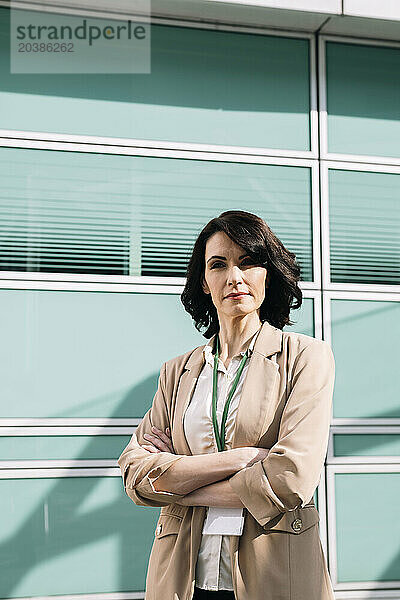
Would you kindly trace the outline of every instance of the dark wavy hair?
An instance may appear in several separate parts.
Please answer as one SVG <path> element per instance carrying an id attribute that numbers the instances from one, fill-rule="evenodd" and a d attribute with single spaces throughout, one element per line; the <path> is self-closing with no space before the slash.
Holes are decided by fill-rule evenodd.
<path id="1" fill-rule="evenodd" d="M 247 252 L 251 258 L 267 269 L 265 298 L 260 307 L 259 315 L 261 323 L 266 320 L 272 325 L 280 329 L 287 325 L 293 325 L 289 318 L 290 310 L 301 307 L 303 295 L 298 283 L 300 276 L 300 268 L 296 260 L 296 256 L 286 248 L 262 218 L 249 212 L 238 210 L 230 210 L 222 213 L 208 222 L 197 237 L 187 266 L 186 275 L 187 281 L 181 296 L 181 300 L 184 307 L 194 320 L 196 329 L 207 328 L 203 334 L 207 339 L 219 331 L 218 314 L 210 294 L 205 294 L 201 285 L 205 272 L 205 252 L 207 240 L 216 232 L 222 231 Z"/>

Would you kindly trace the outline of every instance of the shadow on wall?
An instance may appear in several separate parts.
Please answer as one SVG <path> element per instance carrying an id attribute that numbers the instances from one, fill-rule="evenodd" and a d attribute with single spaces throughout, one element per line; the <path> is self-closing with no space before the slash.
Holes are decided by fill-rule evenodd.
<path id="1" fill-rule="evenodd" d="M 145 574 L 156 522 L 160 508 L 137 507 L 125 493 L 121 477 L 67 477 L 54 480 L 50 478 L 26 479 L 21 475 L 21 479 L 2 479 L 1 484 L 7 486 L 13 497 L 3 498 L 1 504 L 10 511 L 9 518 L 21 523 L 8 535 L 2 536 L 0 547 L 0 598 L 10 598 L 14 595 L 37 595 L 145 590 Z M 153 397 L 157 384 L 158 373 L 131 389 L 116 411 L 118 415 L 131 413 L 137 397 Z M 30 504 L 30 485 L 37 487 L 40 495 L 43 483 L 49 489 L 44 496 L 22 521 L 19 517 L 25 506 Z M 93 438 L 75 459 L 85 459 L 94 455 L 97 439 Z M 32 580 L 28 591 L 17 589 L 24 578 Z M 40 568 L 53 561 L 60 563 L 41 575 Z M 101 573 L 110 573 L 109 589 L 105 589 L 107 582 Z M 78 575 L 68 571 L 72 568 L 81 568 Z M 112 577 L 119 571 L 119 575 L 113 586 Z M 65 555 L 66 559 L 64 567 L 60 559 Z M 3 508 L 2 519 L 7 518 Z M 33 570 L 39 570 L 30 577 Z"/>
<path id="2" fill-rule="evenodd" d="M 120 475 L 118 479 L 117 499 L 98 498 L 94 509 L 84 507 L 101 491 L 103 483 L 107 483 L 105 490 L 113 488 L 111 495 L 115 495 L 115 488 L 108 483 L 116 483 L 114 477 L 78 477 L 57 479 L 53 486 L 50 478 L 49 490 L 25 518 L 16 531 L 2 539 L 0 547 L 0 562 L 2 569 L 0 588 L 0 598 L 7 598 L 20 595 L 19 585 L 24 578 L 29 579 L 31 571 L 38 570 L 33 579 L 34 590 L 30 589 L 29 594 L 36 595 L 144 590 L 146 569 L 152 542 L 155 525 L 160 509 L 136 506 L 125 494 Z M 137 397 L 152 397 L 158 375 L 149 378 L 131 390 L 118 408 L 118 413 L 128 414 Z M 15 479 L 2 480 L 2 484 L 9 483 L 14 497 L 1 500 L 14 515 L 21 509 L 21 499 L 29 498 L 31 480 L 22 479 L 18 481 L 18 492 L 15 496 Z M 379 581 L 393 580 L 393 573 L 397 573 L 400 551 L 380 575 Z M 110 569 L 110 560 L 114 562 L 115 572 L 119 572 L 119 580 L 108 588 L 101 578 L 101 573 Z M 61 559 L 69 554 L 64 566 L 60 565 L 42 575 L 40 569 L 48 563 Z M 95 436 L 75 459 L 84 459 L 91 455 L 96 441 Z M 71 565 L 81 568 L 78 577 L 70 573 Z M 100 543 L 111 539 L 112 543 L 110 552 Z M 83 562 L 79 558 L 80 551 L 86 560 L 90 554 L 91 562 Z M 378 416 L 382 418 L 393 418 L 394 414 L 386 413 Z M 91 543 L 94 549 L 88 553 L 87 548 Z M 368 448 L 357 446 L 360 451 Z M 43 483 L 42 478 L 34 482 Z M 49 581 L 49 577 L 54 577 L 55 581 Z M 74 562 L 73 553 L 78 556 Z M 58 569 L 59 577 L 55 577 Z"/>

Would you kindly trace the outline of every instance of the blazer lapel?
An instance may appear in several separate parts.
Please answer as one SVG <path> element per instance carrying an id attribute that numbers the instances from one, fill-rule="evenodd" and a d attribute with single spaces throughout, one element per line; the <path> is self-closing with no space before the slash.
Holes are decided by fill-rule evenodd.
<path id="1" fill-rule="evenodd" d="M 246 373 L 238 406 L 234 429 L 232 447 L 256 446 L 261 438 L 264 431 L 264 427 L 271 405 L 272 394 L 278 379 L 278 365 L 268 357 L 281 350 L 282 340 L 282 331 L 265 321 L 256 339 L 252 354 L 249 360 L 249 365 Z"/>
<path id="2" fill-rule="evenodd" d="M 275 386 L 278 374 L 278 369 L 277 365 L 267 358 L 259 354 L 254 352 L 251 357 L 248 369 L 244 380 L 236 417 L 232 445 L 233 448 L 248 446 L 256 446 L 263 433 L 263 427 L 266 419 L 272 392 Z"/>
<path id="3" fill-rule="evenodd" d="M 272 395 L 278 376 L 278 365 L 268 357 L 281 350 L 282 340 L 282 331 L 264 321 L 255 342 L 244 381 L 235 422 L 232 447 L 256 446 L 263 433 L 263 427 L 267 417 Z M 176 398 L 176 408 L 172 436 L 173 445 L 178 454 L 192 455 L 184 433 L 183 422 L 184 413 L 192 397 L 197 379 L 204 364 L 203 348 L 205 344 L 193 350 L 184 368 L 180 380 Z"/>
<path id="4" fill-rule="evenodd" d="M 192 454 L 184 432 L 183 421 L 185 411 L 191 399 L 194 392 L 195 385 L 204 363 L 204 358 L 202 352 L 204 345 L 196 348 L 190 356 L 185 366 L 179 382 L 176 398 L 174 422 L 172 428 L 172 441 L 177 454 L 191 455 Z"/>

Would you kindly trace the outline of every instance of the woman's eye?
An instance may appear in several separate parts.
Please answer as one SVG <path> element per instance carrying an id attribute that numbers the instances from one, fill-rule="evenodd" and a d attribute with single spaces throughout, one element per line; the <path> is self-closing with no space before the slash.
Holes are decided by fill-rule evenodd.
<path id="1" fill-rule="evenodd" d="M 255 262 L 249 257 L 243 260 L 241 264 L 255 264 Z M 224 264 L 220 261 L 217 261 L 212 264 L 211 269 L 218 266 L 218 265 L 222 265 Z"/>

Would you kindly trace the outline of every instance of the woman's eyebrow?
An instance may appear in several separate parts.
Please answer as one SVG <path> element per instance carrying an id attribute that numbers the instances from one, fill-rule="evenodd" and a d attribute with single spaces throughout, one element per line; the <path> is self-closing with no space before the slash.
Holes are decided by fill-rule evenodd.
<path id="1" fill-rule="evenodd" d="M 217 255 L 215 255 L 211 257 L 207 260 L 207 264 L 211 259 L 216 258 L 222 259 L 226 260 L 226 257 Z M 248 254 L 244 254 L 239 257 L 239 260 L 247 256 L 248 256 Z"/>

